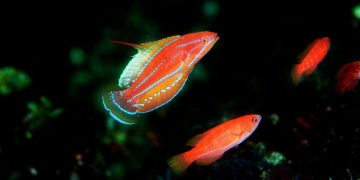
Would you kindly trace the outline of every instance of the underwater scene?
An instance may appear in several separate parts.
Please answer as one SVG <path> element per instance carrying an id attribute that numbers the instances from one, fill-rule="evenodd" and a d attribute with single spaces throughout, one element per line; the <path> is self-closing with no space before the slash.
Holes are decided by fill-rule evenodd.
<path id="1" fill-rule="evenodd" d="M 333 2 L 329 1 L 252 2 L 209 0 L 179 1 L 150 1 L 132 0 L 113 3 L 11 4 L 4 6 L 10 13 L 3 12 L 2 21 L 5 48 L 0 63 L 0 179 L 65 179 L 72 180 L 95 179 L 154 179 L 159 180 L 182 179 L 283 179 L 331 179 L 357 180 L 360 176 L 360 2 L 355 0 Z"/>

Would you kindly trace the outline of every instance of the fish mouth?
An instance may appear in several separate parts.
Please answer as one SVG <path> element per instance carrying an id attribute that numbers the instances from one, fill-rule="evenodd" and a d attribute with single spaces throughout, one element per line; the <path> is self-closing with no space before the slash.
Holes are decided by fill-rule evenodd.
<path id="1" fill-rule="evenodd" d="M 213 42 L 214 44 L 220 39 L 219 35 L 218 37 L 216 33 L 215 38 Z"/>
<path id="2" fill-rule="evenodd" d="M 262 117 L 261 115 L 256 115 L 259 121 L 261 121 Z"/>
<path id="3" fill-rule="evenodd" d="M 249 131 L 250 133 L 250 134 L 254 132 L 258 127 L 262 118 L 262 116 L 257 114 L 256 116 L 258 120 L 254 127 Z"/>
<path id="4" fill-rule="evenodd" d="M 214 46 L 217 41 L 219 40 L 219 35 L 218 37 L 215 33 L 215 35 L 211 41 L 210 45 L 209 43 L 210 47 Z"/>

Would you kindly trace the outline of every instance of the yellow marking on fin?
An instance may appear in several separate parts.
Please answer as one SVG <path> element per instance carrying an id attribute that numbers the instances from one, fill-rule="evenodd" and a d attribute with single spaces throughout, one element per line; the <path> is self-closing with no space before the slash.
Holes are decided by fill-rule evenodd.
<path id="1" fill-rule="evenodd" d="M 176 36 L 172 36 L 158 40 L 144 43 L 142 43 L 136 46 L 137 49 L 142 50 L 148 50 L 146 49 L 150 48 L 154 47 L 156 49 L 153 49 L 155 52 L 165 45 L 169 42 L 176 39 L 180 38 L 180 35 L 174 35 Z"/>
<path id="2" fill-rule="evenodd" d="M 175 36 L 173 36 L 159 40 L 140 44 L 136 44 L 118 41 L 113 41 L 114 43 L 127 45 L 136 48 L 139 52 L 130 60 L 128 64 L 123 71 L 121 75 L 119 80 L 119 84 L 120 88 L 128 88 L 139 76 L 145 68 L 159 51 L 160 51 L 171 42 L 181 37 L 178 35 Z"/>

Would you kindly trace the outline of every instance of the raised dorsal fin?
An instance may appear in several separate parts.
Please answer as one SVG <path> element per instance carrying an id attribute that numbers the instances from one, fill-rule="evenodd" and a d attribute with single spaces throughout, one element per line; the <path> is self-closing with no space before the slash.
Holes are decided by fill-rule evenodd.
<path id="1" fill-rule="evenodd" d="M 194 146 L 200 141 L 207 135 L 211 132 L 212 129 L 209 130 L 201 134 L 199 134 L 193 137 L 187 141 L 186 145 L 189 146 Z"/>
<path id="2" fill-rule="evenodd" d="M 188 140 L 186 144 L 188 146 L 195 146 L 204 136 L 204 134 L 201 134 L 197 135 Z"/>
<path id="3" fill-rule="evenodd" d="M 176 36 L 172 36 L 158 40 L 144 43 L 141 43 L 139 46 L 142 48 L 146 49 L 151 48 L 157 46 L 155 47 L 159 47 L 154 49 L 158 49 L 162 47 L 171 41 L 176 39 L 180 38 L 180 35 L 174 35 Z"/>
<path id="4" fill-rule="evenodd" d="M 118 44 L 125 45 L 133 47 L 137 49 L 143 49 L 141 46 L 141 45 L 133 43 L 126 42 L 120 41 L 110 41 L 113 43 Z"/>
<path id="5" fill-rule="evenodd" d="M 201 158 L 197 160 L 196 159 L 196 164 L 201 165 L 209 165 L 213 163 L 217 160 L 221 158 L 222 157 L 224 152 L 222 151 L 213 151 L 215 152 L 211 152 L 211 154 L 209 154 L 205 157 Z"/>
<path id="6" fill-rule="evenodd" d="M 141 51 L 145 51 L 150 48 L 153 48 L 155 46 L 161 47 L 167 43 L 175 39 L 181 38 L 180 37 L 180 35 L 177 35 L 169 37 L 154 41 L 138 44 L 126 42 L 120 41 L 111 41 L 112 43 L 125 45 L 133 47 Z"/>
<path id="7" fill-rule="evenodd" d="M 138 53 L 134 56 L 133 57 L 125 68 L 121 75 L 119 79 L 119 87 L 122 88 L 129 88 L 131 84 L 132 84 L 145 68 L 149 62 L 153 59 L 154 56 L 166 46 L 173 42 L 174 41 L 180 38 L 180 37 L 180 35 L 173 36 L 159 40 L 145 43 L 137 44 L 125 42 L 117 41 L 111 41 L 118 44 L 121 44 L 131 46 L 137 49 Z"/>

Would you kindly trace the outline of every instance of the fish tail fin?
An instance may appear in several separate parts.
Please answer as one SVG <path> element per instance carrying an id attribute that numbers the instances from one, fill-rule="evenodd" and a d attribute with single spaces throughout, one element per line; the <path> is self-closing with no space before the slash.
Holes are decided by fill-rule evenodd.
<path id="1" fill-rule="evenodd" d="M 131 105 L 124 96 L 124 95 L 123 91 L 111 91 L 106 93 L 102 95 L 103 104 L 105 108 L 110 114 L 113 118 L 121 123 L 129 125 L 134 124 L 138 121 L 138 117 L 136 115 L 137 113 L 136 108 Z"/>
<path id="2" fill-rule="evenodd" d="M 193 161 L 185 157 L 185 153 L 181 153 L 183 154 L 176 155 L 172 157 L 168 160 L 168 164 L 171 169 L 174 173 L 179 175 L 183 173 L 190 165 Z"/>
<path id="3" fill-rule="evenodd" d="M 301 77 L 300 73 L 297 71 L 296 65 L 294 65 L 294 67 L 292 69 L 291 73 L 291 77 L 293 81 L 296 86 L 299 84 Z"/>

